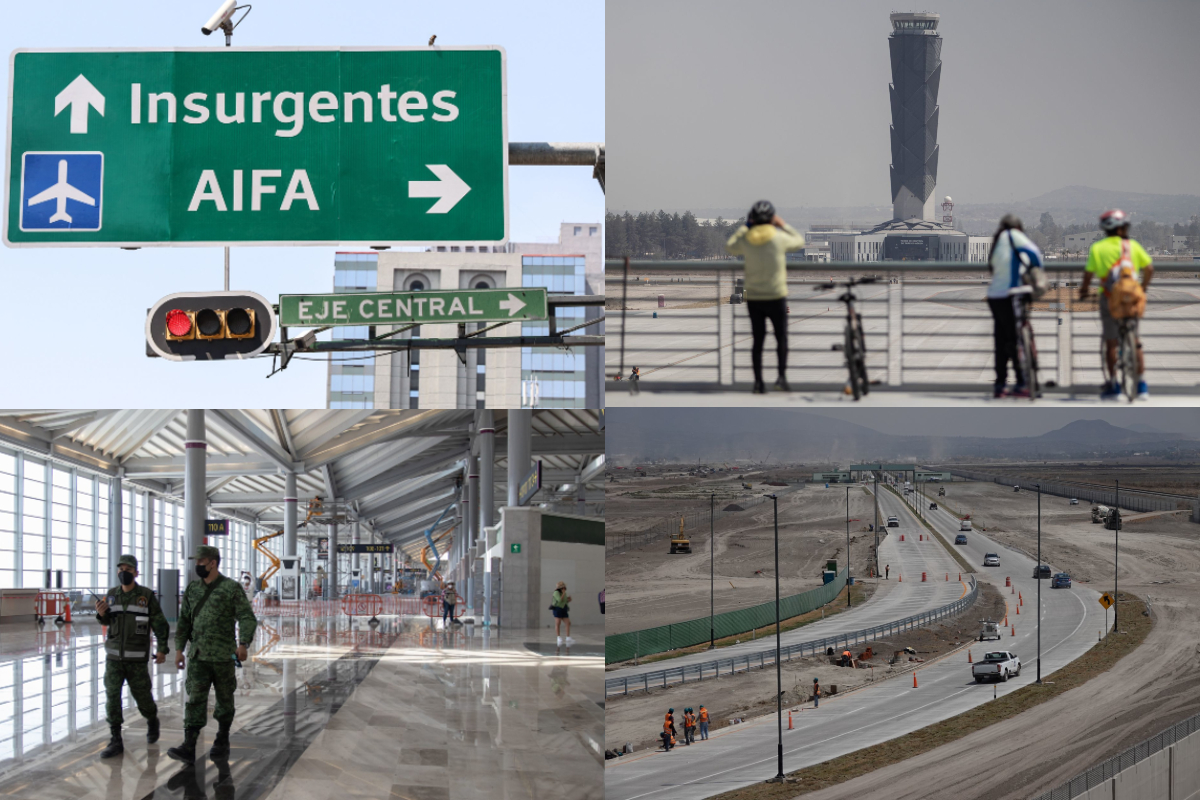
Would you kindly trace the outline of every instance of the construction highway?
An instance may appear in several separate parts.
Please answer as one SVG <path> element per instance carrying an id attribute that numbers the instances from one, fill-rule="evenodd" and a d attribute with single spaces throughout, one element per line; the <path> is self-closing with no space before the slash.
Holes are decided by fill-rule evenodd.
<path id="1" fill-rule="evenodd" d="M 1001 546 L 978 531 L 968 533 L 968 544 L 954 546 L 970 564 L 982 565 L 985 553 L 999 553 L 1001 567 L 977 567 L 977 579 L 996 585 L 1008 602 L 1008 623 L 1001 640 L 971 645 L 976 657 L 988 650 L 1012 650 L 1022 661 L 1021 675 L 1001 684 L 975 684 L 965 651 L 956 651 L 895 678 L 872 683 L 856 691 L 824 698 L 818 710 L 807 704 L 792 713 L 793 729 L 783 731 L 784 772 L 790 772 L 889 740 L 960 713 L 1035 681 L 1037 672 L 1037 591 L 1033 559 L 1021 552 Z M 774 713 L 715 731 L 708 740 L 664 753 L 658 750 L 637 752 L 606 762 L 605 795 L 610 800 L 636 800 L 640 798 L 705 797 L 766 780 L 776 775 L 777 727 Z M 881 519 L 896 513 L 901 523 L 880 547 L 880 562 L 892 564 L 892 585 L 861 608 L 791 632 L 797 642 L 899 618 L 950 601 L 965 588 L 953 579 L 960 566 L 895 495 L 880 489 Z M 1077 583 L 1072 588 L 1053 590 L 1043 580 L 1041 610 L 1041 669 L 1044 676 L 1070 663 L 1095 645 L 1106 622 L 1097 590 Z M 925 511 L 926 518 L 949 543 L 959 532 L 959 520 L 946 510 Z M 920 570 L 943 580 L 920 582 Z M 695 704 L 703 702 L 702 689 L 697 689 Z M 762 649 L 762 642 L 739 645 Z M 1024 602 L 1018 616 L 1018 592 Z M 905 580 L 897 583 L 897 567 Z"/>

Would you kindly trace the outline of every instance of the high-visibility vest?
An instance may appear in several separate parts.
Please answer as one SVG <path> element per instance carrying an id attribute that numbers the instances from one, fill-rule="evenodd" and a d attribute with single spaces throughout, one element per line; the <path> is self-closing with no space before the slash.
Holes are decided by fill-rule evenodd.
<path id="1" fill-rule="evenodd" d="M 699 721 L 703 722 L 707 722 L 709 718 L 708 710 L 702 708 L 699 713 Z"/>
<path id="2" fill-rule="evenodd" d="M 685 715 L 685 726 L 690 727 L 694 726 L 695 722 L 695 717 L 689 713 Z"/>
<path id="3" fill-rule="evenodd" d="M 669 718 L 664 721 L 663 729 L 665 733 L 670 733 L 672 729 L 672 723 Z"/>

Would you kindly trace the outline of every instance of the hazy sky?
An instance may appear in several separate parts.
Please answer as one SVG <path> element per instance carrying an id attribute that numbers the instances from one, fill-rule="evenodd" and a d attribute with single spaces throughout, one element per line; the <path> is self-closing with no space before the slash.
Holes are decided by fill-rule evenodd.
<path id="1" fill-rule="evenodd" d="M 891 0 L 855 0 L 841 3 L 768 0 L 745 4 L 699 0 L 607 0 L 606 38 L 609 184 L 607 208 L 615 211 L 665 208 L 744 207 L 765 196 L 781 207 L 890 205 L 889 13 L 901 9 L 939 12 L 943 62 L 940 89 L 938 198 L 950 193 L 958 203 L 1021 201 L 1068 185 L 1151 193 L 1200 194 L 1200 161 L 1194 148 L 1200 123 L 1197 83 L 1200 78 L 1200 2 L 1189 0 L 1005 0 L 1001 2 L 946 0 L 910 7 Z"/>
<path id="2" fill-rule="evenodd" d="M 1120 428 L 1141 423 L 1169 433 L 1200 435 L 1200 410 L 1182 409 L 1159 409 L 1148 415 L 1143 408 L 1086 409 L 950 408 L 926 409 L 892 408 L 855 408 L 851 409 L 814 409 L 811 413 L 861 425 L 895 435 L 928 435 L 1002 437 L 1036 436 L 1080 420 L 1100 419 Z"/>
<path id="3" fill-rule="evenodd" d="M 149 248 L 131 253 L 111 248 L 0 250 L 0 407 L 207 407 L 252 406 L 288 408 L 325 406 L 326 362 L 294 361 L 287 371 L 266 381 L 271 359 L 205 364 L 180 364 L 144 356 L 145 310 L 168 293 L 222 288 L 222 248 Z M 252 11 L 234 35 L 234 46 L 425 46 L 432 33 L 440 46 L 502 44 L 507 54 L 508 132 L 510 141 L 604 141 L 604 0 L 564 3 L 524 0 L 517 5 L 480 0 L 422 3 L 387 0 L 254 0 Z M 40 2 L 5 2 L 0 48 L 5 55 L 18 48 L 222 47 L 222 35 L 203 36 L 200 31 L 221 0 L 176 0 L 133 4 L 82 0 L 44 0 Z M 510 170 L 510 231 L 513 242 L 555 241 L 562 221 L 600 221 L 604 211 L 603 195 L 589 167 L 515 167 Z M 275 302 L 281 293 L 332 292 L 334 247 L 234 247 L 231 288 L 255 291 Z M 7 96 L 9 59 L 5 57 L 0 92 Z"/>

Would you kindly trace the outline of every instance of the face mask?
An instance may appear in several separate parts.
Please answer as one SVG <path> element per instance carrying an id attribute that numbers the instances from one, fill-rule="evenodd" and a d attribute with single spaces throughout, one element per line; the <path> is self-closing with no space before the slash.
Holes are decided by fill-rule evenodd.
<path id="1" fill-rule="evenodd" d="M 119 579 L 121 583 L 126 586 L 131 585 L 134 581 L 134 575 L 129 572 L 123 571 L 119 573 Z"/>
<path id="2" fill-rule="evenodd" d="M 203 565 L 197 564 L 195 568 L 196 574 L 202 579 L 207 578 L 209 574 L 209 570 L 207 566 Z"/>

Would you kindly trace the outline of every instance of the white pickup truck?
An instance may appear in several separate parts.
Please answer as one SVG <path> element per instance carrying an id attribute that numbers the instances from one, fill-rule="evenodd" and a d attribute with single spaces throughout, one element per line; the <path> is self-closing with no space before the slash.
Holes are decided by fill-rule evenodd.
<path id="1" fill-rule="evenodd" d="M 986 679 L 994 679 L 998 681 L 1006 681 L 1011 677 L 1019 676 L 1021 669 L 1020 659 L 1014 654 L 1008 651 L 996 651 L 987 653 L 982 661 L 974 664 L 972 668 L 972 673 L 976 683 L 981 683 Z"/>

